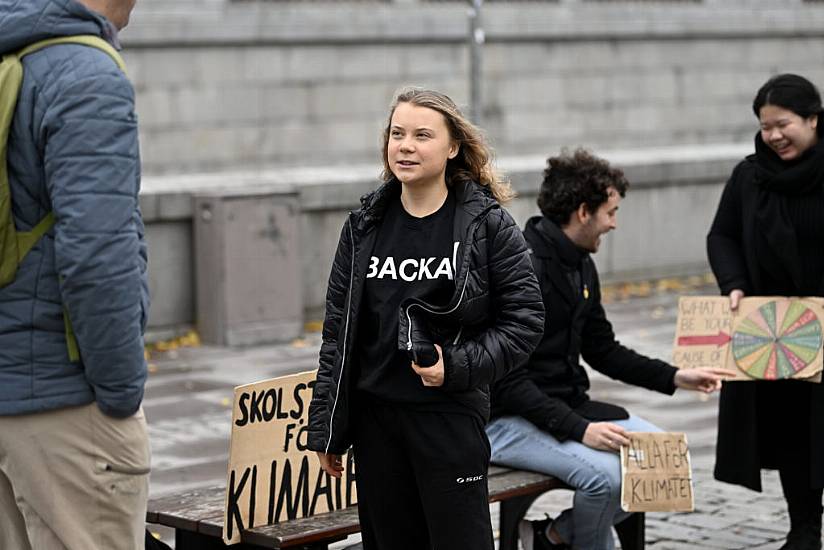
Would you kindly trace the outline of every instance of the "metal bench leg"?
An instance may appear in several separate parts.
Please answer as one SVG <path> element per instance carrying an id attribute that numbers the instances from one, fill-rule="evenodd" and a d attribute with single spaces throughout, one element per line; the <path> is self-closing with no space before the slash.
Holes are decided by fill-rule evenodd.
<path id="1" fill-rule="evenodd" d="M 645 514 L 641 512 L 637 512 L 632 514 L 624 520 L 614 526 L 616 533 L 617 533 L 623 550 L 643 550 L 645 547 Z"/>
<path id="2" fill-rule="evenodd" d="M 499 546 L 500 550 L 517 550 L 518 546 L 518 525 L 534 501 L 541 495 L 527 495 L 508 499 L 500 502 L 499 526 L 500 534 L 500 542 Z"/>

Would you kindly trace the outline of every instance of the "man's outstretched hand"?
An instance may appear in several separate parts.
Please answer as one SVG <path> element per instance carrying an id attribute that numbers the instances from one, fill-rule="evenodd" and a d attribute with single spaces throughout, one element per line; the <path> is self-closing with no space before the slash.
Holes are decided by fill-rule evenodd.
<path id="1" fill-rule="evenodd" d="M 700 391 L 706 393 L 711 393 L 720 389 L 723 380 L 730 379 L 735 375 L 728 370 L 710 367 L 701 367 L 699 368 L 679 369 L 676 374 L 674 381 L 676 386 L 687 390 Z"/>

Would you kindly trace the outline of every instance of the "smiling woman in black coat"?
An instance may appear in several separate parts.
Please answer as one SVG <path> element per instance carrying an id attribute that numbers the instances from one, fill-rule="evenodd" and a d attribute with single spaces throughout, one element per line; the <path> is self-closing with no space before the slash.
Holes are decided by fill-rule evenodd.
<path id="1" fill-rule="evenodd" d="M 729 294 L 733 310 L 744 295 L 824 296 L 824 147 L 822 139 L 821 98 L 814 85 L 800 75 L 784 74 L 771 78 L 758 92 L 752 106 L 761 128 L 755 139 L 755 153 L 738 164 L 725 188 L 707 240 L 709 260 L 723 294 Z M 778 469 L 789 512 L 792 528 L 782 550 L 821 549 L 822 488 L 824 484 L 824 385 L 794 380 L 725 383 L 721 393 L 715 478 L 761 491 L 760 469 Z"/>

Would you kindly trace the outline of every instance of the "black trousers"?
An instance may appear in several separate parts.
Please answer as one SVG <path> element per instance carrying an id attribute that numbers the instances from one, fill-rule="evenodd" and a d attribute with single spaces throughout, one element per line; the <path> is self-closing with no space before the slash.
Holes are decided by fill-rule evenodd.
<path id="1" fill-rule="evenodd" d="M 425 412 L 388 404 L 363 403 L 356 415 L 354 451 L 360 520 L 364 550 L 491 550 L 494 546 L 489 511 L 486 473 L 489 463 L 490 449 L 482 421 L 474 416 L 454 413 Z"/>
<path id="2" fill-rule="evenodd" d="M 757 387 L 759 454 L 762 458 L 762 467 L 778 469 L 783 492 L 788 505 L 792 531 L 809 531 L 820 535 L 822 514 L 822 489 L 813 487 L 812 479 L 811 446 L 811 392 L 814 387 L 811 383 L 791 380 L 778 382 L 760 383 Z M 787 416 L 773 411 L 792 411 L 792 420 L 788 421 Z"/>

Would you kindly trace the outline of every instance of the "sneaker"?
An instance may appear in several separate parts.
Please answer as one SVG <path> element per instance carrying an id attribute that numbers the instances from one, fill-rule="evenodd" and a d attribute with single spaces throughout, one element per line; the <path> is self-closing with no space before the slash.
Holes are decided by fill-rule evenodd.
<path id="1" fill-rule="evenodd" d="M 518 531 L 523 550 L 561 550 L 569 548 L 564 544 L 556 544 L 550 541 L 547 535 L 547 528 L 554 520 L 548 516 L 544 519 L 535 521 L 523 520 L 519 523 Z"/>

